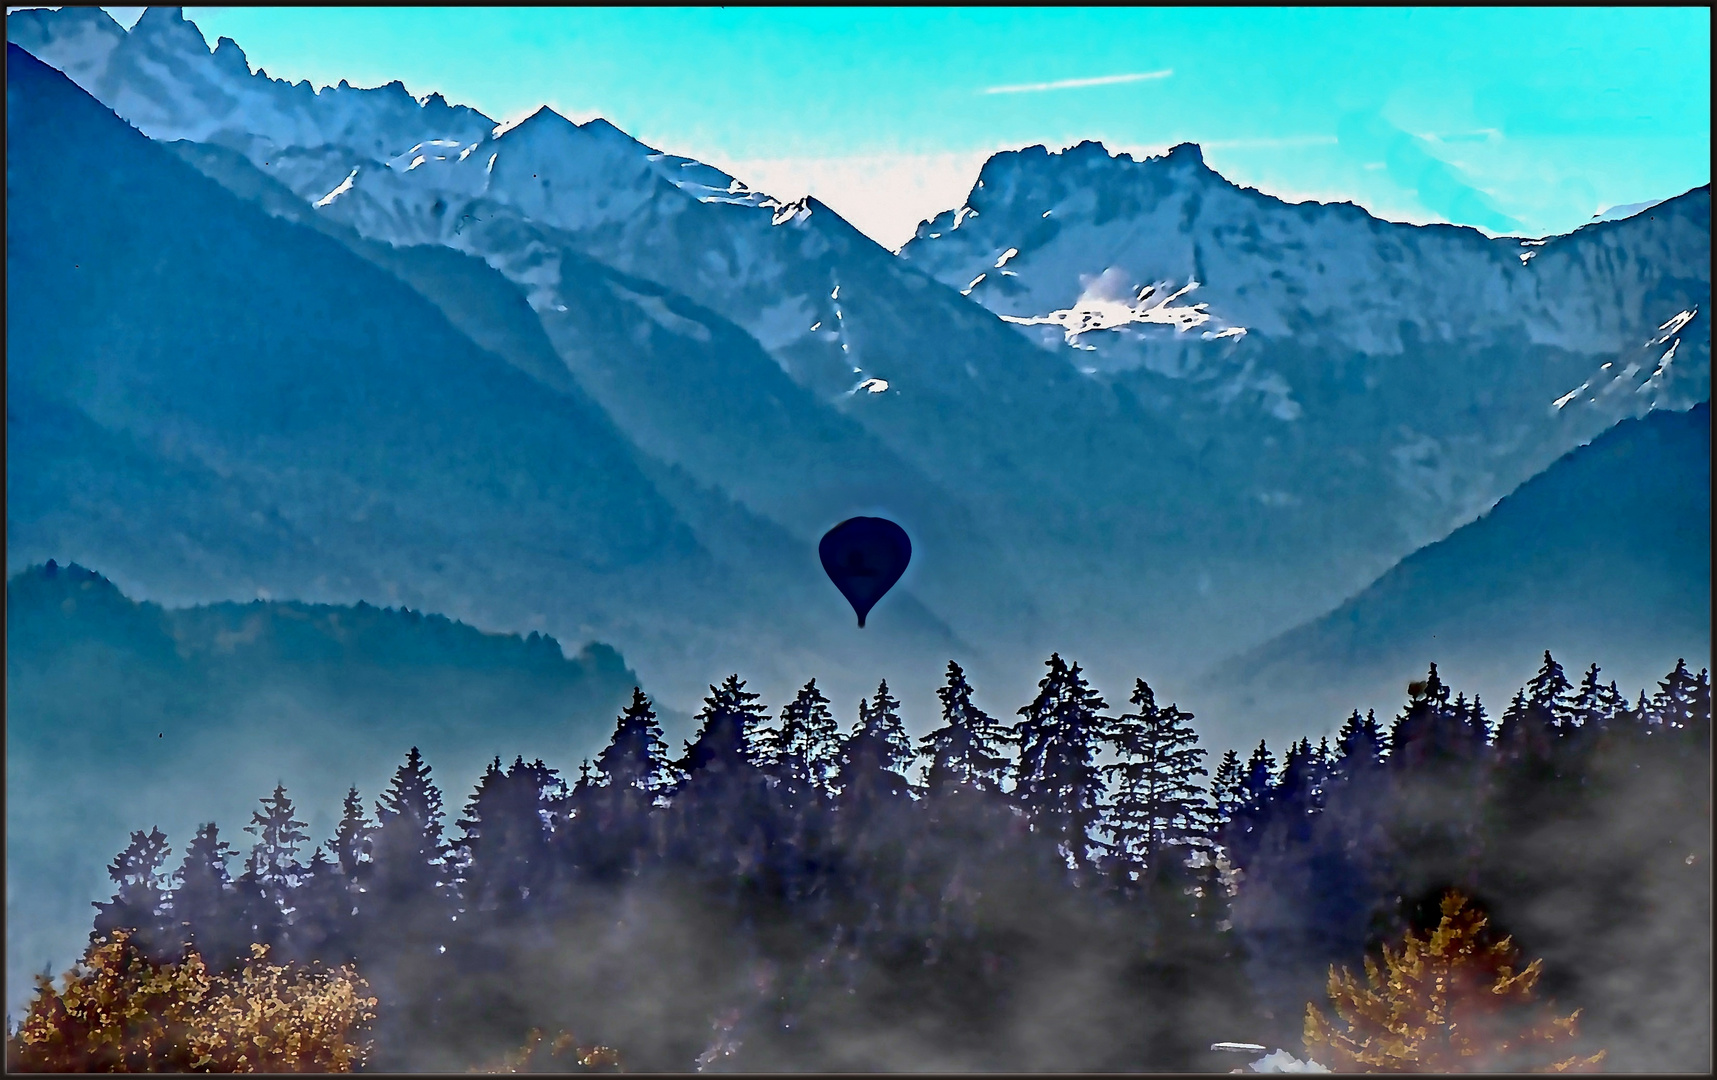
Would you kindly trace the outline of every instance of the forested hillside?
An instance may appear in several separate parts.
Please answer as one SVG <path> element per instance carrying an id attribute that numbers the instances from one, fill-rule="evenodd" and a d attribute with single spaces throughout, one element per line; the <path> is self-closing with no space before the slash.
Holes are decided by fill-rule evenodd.
<path id="1" fill-rule="evenodd" d="M 1235 1040 L 1294 1049 L 1332 963 L 1355 969 L 1381 945 L 1436 928 L 1447 888 L 1461 889 L 1490 924 L 1463 931 L 1542 959 L 1543 1002 L 1579 1022 L 1521 1060 L 1542 1065 L 1603 1051 L 1609 1069 L 1697 1071 L 1709 1057 L 1710 677 L 1678 662 L 1653 693 L 1629 700 L 1593 666 L 1573 681 L 1550 655 L 1499 716 L 1428 671 L 1391 723 L 1354 713 L 1336 740 L 1206 758 L 1188 713 L 1157 701 L 1145 679 L 1111 701 L 1072 663 L 1051 655 L 1036 697 L 1010 718 L 987 715 L 958 664 L 949 663 L 938 727 L 913 744 L 885 681 L 846 733 L 814 681 L 773 711 L 735 675 L 710 688 L 693 738 L 671 751 L 647 695 L 634 690 L 604 749 L 569 778 L 537 760 L 493 758 L 473 791 L 457 797 L 415 746 L 373 803 L 349 790 L 337 825 L 310 834 L 290 793 L 276 784 L 244 827 L 256 840 L 234 868 L 235 822 L 202 824 L 191 836 L 139 830 L 109 868 L 116 888 L 94 919 L 98 941 L 122 930 L 157 965 L 194 946 L 214 970 L 231 970 L 256 942 L 289 963 L 352 964 L 378 999 L 368 1065 L 385 1070 L 493 1067 L 524 1047 L 579 1047 L 587 1066 L 649 1070 L 1193 1070 L 1226 1067 L 1210 1044 Z"/>

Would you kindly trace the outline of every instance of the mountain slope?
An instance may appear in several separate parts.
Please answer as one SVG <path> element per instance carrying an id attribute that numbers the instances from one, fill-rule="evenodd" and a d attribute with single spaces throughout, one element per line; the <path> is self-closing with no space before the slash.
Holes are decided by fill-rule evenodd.
<path id="1" fill-rule="evenodd" d="M 1627 420 L 1561 459 L 1499 502 L 1489 513 L 1404 560 L 1339 608 L 1221 666 L 1205 682 L 1209 695 L 1259 728 L 1291 716 L 1335 727 L 1352 708 L 1375 708 L 1384 716 L 1399 706 L 1405 685 L 1434 661 L 1446 682 L 1483 698 L 1498 716 L 1523 671 L 1532 671 L 1547 648 L 1571 671 L 1595 661 L 1628 693 L 1648 688 L 1682 656 L 1696 669 L 1711 662 L 1711 595 L 1710 406 L 1702 403 L 1683 413 L 1654 411 L 1642 419 Z"/>
<path id="2" fill-rule="evenodd" d="M 214 819 L 237 848 L 256 801 L 284 781 L 317 843 L 331 835 L 346 788 L 355 784 L 371 803 L 412 744 L 422 748 L 451 807 L 458 805 L 492 755 L 541 757 L 565 772 L 600 749 L 637 678 L 613 649 L 593 643 L 569 658 L 550 637 L 484 634 L 464 624 L 407 610 L 270 602 L 173 609 L 135 602 L 91 570 L 50 565 L 27 568 L 7 582 L 7 1003 L 15 1007 L 32 974 L 50 961 L 56 973 L 75 959 L 89 930 L 90 903 L 112 892 L 103 869 L 134 829 L 158 825 L 169 835 L 178 859 L 198 823 Z"/>
<path id="3" fill-rule="evenodd" d="M 1182 144 L 1161 157 L 1137 160 L 1088 142 L 1056 154 L 1040 146 L 996 155 L 986 163 L 965 205 L 923 224 L 900 258 L 978 300 L 1051 352 L 1140 398 L 1153 413 L 1175 417 L 1182 437 L 1209 445 L 1257 498 L 1281 506 L 1329 503 L 1356 491 L 1414 547 L 1437 538 L 1614 421 L 1656 407 L 1683 409 L 1709 396 L 1710 195 L 1708 185 L 1619 221 L 1540 241 L 1485 237 L 1474 229 L 1385 223 L 1350 204 L 1291 203 L 1231 183 L 1207 167 L 1196 145 Z"/>
<path id="4" fill-rule="evenodd" d="M 998 676 L 1060 648 L 1105 681 L 1180 676 L 1322 612 L 1618 420 L 1652 407 L 1682 408 L 1709 394 L 1709 190 L 1701 189 L 1630 218 L 1540 242 L 1381 222 L 1354 206 L 1294 205 L 1223 181 L 1190 145 L 1144 163 L 1112 156 L 1097 145 L 996 155 L 965 206 L 935 220 L 895 258 L 811 198 L 786 204 L 708 166 L 640 143 L 601 119 L 577 125 L 546 109 L 508 126 L 390 87 L 312 91 L 250 71 L 233 42 L 211 50 L 175 9 L 151 9 L 128 35 L 96 13 L 13 13 L 8 34 L 79 79 L 152 138 L 223 145 L 292 194 L 302 212 L 376 246 L 369 254 L 430 298 L 462 328 L 540 379 L 556 379 L 515 300 L 458 286 L 479 259 L 521 293 L 554 354 L 638 446 L 803 543 L 835 512 L 898 513 L 924 542 L 906 583 L 959 638 L 1000 658 Z M 428 248 L 458 250 L 468 261 L 437 259 Z"/>
<path id="5" fill-rule="evenodd" d="M 191 561 L 174 522 L 196 522 L 215 512 L 193 491 L 183 502 L 145 501 L 155 478 L 124 480 L 125 461 L 107 471 L 142 503 L 70 515 L 51 505 L 9 501 L 8 557 L 13 565 L 52 557 L 93 561 L 180 603 L 258 594 L 430 605 L 475 623 L 619 640 L 688 703 L 719 668 L 802 682 L 806 648 L 840 631 L 841 604 L 809 554 L 797 566 L 718 538 L 728 557 L 715 560 L 646 474 L 644 459 L 572 379 L 553 389 L 464 338 L 429 300 L 328 237 L 260 212 L 124 125 L 57 74 L 10 46 L 8 200 L 11 217 L 8 288 L 11 311 L 32 313 L 8 324 L 8 386 L 181 468 L 218 477 L 248 511 L 234 541 L 259 520 L 300 546 L 301 558 L 214 540 Z M 909 582 L 896 601 L 902 617 L 897 640 L 820 649 L 863 666 L 885 646 L 941 654 L 952 646 L 946 628 L 912 599 Z M 70 467 L 41 423 L 8 432 L 10 475 L 39 477 Z M 140 531 L 148 519 L 170 529 L 163 536 Z M 41 489 L 62 502 L 76 492 Z M 871 676 L 854 672 L 854 692 Z"/>

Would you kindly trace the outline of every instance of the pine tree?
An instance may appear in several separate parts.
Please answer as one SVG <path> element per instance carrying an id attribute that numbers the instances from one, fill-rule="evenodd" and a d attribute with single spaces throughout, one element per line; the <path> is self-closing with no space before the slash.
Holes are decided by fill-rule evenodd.
<path id="1" fill-rule="evenodd" d="M 1349 778 L 1382 765 L 1385 745 L 1382 729 L 1373 711 L 1368 711 L 1363 719 L 1355 709 L 1338 734 L 1339 755 L 1336 773 L 1343 778 Z"/>
<path id="2" fill-rule="evenodd" d="M 509 920 L 523 913 L 533 893 L 540 898 L 544 894 L 550 865 L 550 837 L 546 818 L 560 781 L 557 775 L 539 760 L 526 765 L 521 756 L 503 773 L 498 756 L 485 772 L 457 825 L 464 831 L 457 847 L 462 893 L 467 912 Z M 634 784 L 617 785 L 613 790 L 635 796 L 641 803 L 646 797 L 641 773 Z"/>
<path id="3" fill-rule="evenodd" d="M 153 827 L 147 834 L 140 830 L 132 832 L 130 842 L 108 867 L 108 875 L 118 888 L 108 902 L 93 902 L 97 910 L 91 940 L 96 941 L 122 930 L 130 930 L 132 944 L 150 957 L 163 961 L 177 958 L 182 944 L 173 916 L 169 887 L 170 879 L 163 869 L 169 850 L 166 835 Z"/>
<path id="4" fill-rule="evenodd" d="M 1450 701 L 1450 688 L 1443 683 L 1433 662 L 1426 679 L 1409 685 L 1409 700 L 1391 731 L 1390 763 L 1396 770 L 1411 770 L 1477 759 L 1480 741 L 1475 738 L 1471 709 L 1463 695 L 1454 701 Z"/>
<path id="5" fill-rule="evenodd" d="M 971 701 L 973 690 L 959 664 L 949 661 L 945 686 L 937 690 L 942 707 L 942 726 L 920 739 L 921 752 L 927 759 L 923 769 L 923 787 L 928 798 L 939 798 L 961 789 L 991 792 L 1001 792 L 1008 763 L 1000 748 L 1007 742 L 1006 730 Z"/>
<path id="6" fill-rule="evenodd" d="M 768 772 L 793 790 L 804 788 L 830 794 L 839 762 L 841 738 L 829 702 L 811 679 L 801 688 L 792 701 L 783 707 L 776 725 L 763 734 L 759 741 L 760 753 Z"/>
<path id="7" fill-rule="evenodd" d="M 343 803 L 341 819 L 336 828 L 335 836 L 328 844 L 328 848 L 347 883 L 354 891 L 358 891 L 362 868 L 368 864 L 371 840 L 375 826 L 367 819 L 357 787 L 349 787 Z"/>
<path id="8" fill-rule="evenodd" d="M 1481 760 L 1485 755 L 1490 743 L 1491 727 L 1488 713 L 1479 697 L 1476 693 L 1464 713 L 1468 746 L 1465 756 L 1472 760 Z"/>
<path id="9" fill-rule="evenodd" d="M 1281 774 L 1273 791 L 1273 800 L 1287 818 L 1298 821 L 1306 821 L 1320 809 L 1319 764 L 1308 738 L 1302 738 L 1299 742 L 1291 745 L 1284 760 Z"/>
<path id="10" fill-rule="evenodd" d="M 1504 762 L 1547 761 L 1551 752 L 1554 736 L 1552 715 L 1547 708 L 1534 706 L 1529 702 L 1524 689 L 1516 693 L 1503 715 L 1497 731 L 1495 746 L 1499 757 Z"/>
<path id="11" fill-rule="evenodd" d="M 1613 682 L 1606 686 L 1599 679 L 1600 667 L 1594 662 L 1589 665 L 1574 699 L 1572 708 L 1574 723 L 1583 730 L 1599 731 L 1608 728 L 1628 705 Z"/>
<path id="12" fill-rule="evenodd" d="M 443 821 L 442 798 L 417 747 L 412 747 L 375 807 L 377 823 L 370 839 L 371 864 L 368 869 L 366 887 L 372 904 L 382 910 L 413 907 L 447 897 L 447 845 L 442 835 Z"/>
<path id="13" fill-rule="evenodd" d="M 295 819 L 293 802 L 286 795 L 283 784 L 278 783 L 272 795 L 261 800 L 262 809 L 253 813 L 252 823 L 243 830 L 258 838 L 249 856 L 250 871 L 266 896 L 287 916 L 291 911 L 291 893 L 302 871 L 296 860 L 298 849 L 309 838 L 304 829 L 306 822 Z"/>
<path id="14" fill-rule="evenodd" d="M 1271 815 L 1276 763 L 1264 740 L 1260 741 L 1240 771 L 1239 781 L 1234 790 L 1235 807 L 1219 834 L 1219 842 L 1227 850 L 1231 863 L 1245 869 L 1253 860 L 1253 856 L 1264 827 Z"/>
<path id="15" fill-rule="evenodd" d="M 1216 822 L 1219 828 L 1231 820 L 1241 803 L 1242 772 L 1237 752 L 1230 749 L 1225 751 L 1211 782 L 1211 794 Z"/>
<path id="16" fill-rule="evenodd" d="M 1535 712 L 1541 724 L 1554 734 L 1571 729 L 1575 723 L 1573 688 L 1562 668 L 1546 650 L 1541 668 L 1525 688 L 1525 701 L 1527 708 Z"/>
<path id="17" fill-rule="evenodd" d="M 249 935 L 243 932 L 237 916 L 238 898 L 229 872 L 228 861 L 235 853 L 231 846 L 220 839 L 217 824 L 210 822 L 199 826 L 175 876 L 177 883 L 172 899 L 173 915 L 182 928 L 185 939 L 192 944 L 211 968 L 222 970 L 239 963 L 248 955 Z"/>
<path id="18" fill-rule="evenodd" d="M 760 695 L 744 690 L 745 683 L 734 673 L 718 687 L 711 686 L 709 696 L 704 699 L 704 707 L 695 718 L 702 724 L 696 738 L 686 744 L 684 757 L 677 764 L 688 780 L 703 772 L 734 774 L 746 773 L 754 768 L 754 751 L 752 740 L 755 730 L 767 720 L 764 709 L 756 704 Z"/>
<path id="19" fill-rule="evenodd" d="M 754 732 L 767 720 L 757 694 L 744 690 L 745 683 L 734 673 L 711 691 L 697 717 L 701 724 L 696 738 L 686 744 L 684 757 L 677 763 L 684 777 L 675 795 L 669 820 L 671 840 L 678 859 L 732 884 L 759 868 L 768 848 L 766 803 L 767 787 L 763 773 L 755 766 Z"/>
<path id="20" fill-rule="evenodd" d="M 1077 664 L 1068 665 L 1055 653 L 1046 662 L 1049 672 L 1039 683 L 1040 691 L 1034 702 L 1018 710 L 1022 720 L 1013 728 L 1020 750 L 1014 795 L 1030 817 L 1033 830 L 1052 838 L 1073 870 L 1085 872 L 1091 865 L 1092 832 L 1101 818 L 1101 802 L 1106 785 L 1095 759 L 1105 721 L 1100 712 L 1108 705 L 1085 681 Z"/>
<path id="21" fill-rule="evenodd" d="M 321 846 L 315 847 L 295 896 L 295 912 L 287 938 L 286 958 L 302 963 L 319 962 L 329 965 L 347 964 L 353 960 L 349 931 L 351 923 L 349 894 L 346 880 L 338 864 L 328 858 Z"/>
<path id="22" fill-rule="evenodd" d="M 1243 771 L 1240 792 L 1240 799 L 1242 806 L 1250 808 L 1262 807 L 1269 799 L 1273 791 L 1276 771 L 1276 761 L 1265 740 L 1261 739 L 1249 758 Z"/>
<path id="23" fill-rule="evenodd" d="M 900 702 L 890 696 L 885 679 L 880 684 L 872 701 L 868 705 L 861 699 L 859 719 L 843 746 L 839 771 L 837 775 L 838 805 L 845 811 L 866 811 L 880 801 L 905 797 L 910 789 L 904 774 L 914 756 L 912 746 L 899 714 Z"/>
<path id="24" fill-rule="evenodd" d="M 410 1017 L 410 1023 L 390 1023 L 380 1030 L 378 1046 L 383 1061 L 410 1060 L 413 1044 L 446 1029 L 443 1004 L 450 973 L 444 950 L 457 929 L 456 871 L 443 835 L 443 800 L 417 747 L 412 747 L 375 805 L 377 825 L 370 839 L 371 861 L 359 877 L 365 891 L 353 935 L 364 973 L 375 985 L 384 1016 Z"/>
<path id="25" fill-rule="evenodd" d="M 1198 736 L 1190 725 L 1191 716 L 1172 706 L 1158 707 L 1152 690 L 1143 679 L 1137 679 L 1130 701 L 1135 711 L 1117 716 L 1107 732 L 1118 761 L 1103 768 L 1113 785 L 1114 794 L 1110 809 L 1111 850 L 1123 866 L 1141 871 L 1154 865 L 1165 851 L 1178 848 L 1180 859 L 1207 840 L 1211 814 L 1207 793 L 1195 777 L 1209 775 L 1201 763 L 1206 752 L 1197 746 Z"/>
<path id="26" fill-rule="evenodd" d="M 1702 723 L 1708 726 L 1710 715 L 1710 692 L 1708 672 L 1703 669 L 1697 677 L 1688 671 L 1685 659 L 1680 658 L 1672 671 L 1659 682 L 1659 689 L 1651 701 L 1651 708 L 1658 725 L 1669 731 L 1677 732 L 1691 729 Z"/>
<path id="27" fill-rule="evenodd" d="M 632 700 L 620 715 L 609 744 L 597 758 L 595 770 L 601 784 L 614 790 L 634 791 L 643 796 L 648 806 L 670 786 L 667 749 L 651 703 L 638 686 L 634 688 Z"/>

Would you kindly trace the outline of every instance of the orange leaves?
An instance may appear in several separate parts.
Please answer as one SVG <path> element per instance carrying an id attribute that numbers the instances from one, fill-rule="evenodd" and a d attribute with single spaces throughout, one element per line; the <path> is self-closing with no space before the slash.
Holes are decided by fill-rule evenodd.
<path id="1" fill-rule="evenodd" d="M 367 1046 L 353 1040 L 374 1018 L 375 998 L 364 996 L 368 987 L 350 966 L 331 971 L 305 970 L 267 963 L 267 947 L 252 945 L 252 960 L 236 975 L 210 974 L 194 950 L 178 963 L 152 964 L 132 943 L 123 929 L 91 945 L 78 968 L 65 974 L 60 991 L 44 976 L 17 1032 L 7 1039 L 8 1067 L 28 1071 L 275 1071 L 346 1072 L 361 1065 Z"/>
<path id="2" fill-rule="evenodd" d="M 1347 970 L 1331 969 L 1327 992 L 1340 1027 L 1312 1004 L 1307 1005 L 1304 1039 L 1311 1056 L 1336 1071 L 1447 1072 L 1504 1071 L 1585 1071 L 1596 1067 L 1605 1055 L 1603 1051 L 1589 1057 L 1568 1056 L 1566 1044 L 1575 1038 L 1578 1012 L 1558 1018 L 1534 1002 L 1543 962 L 1535 960 L 1517 970 L 1518 954 L 1509 939 L 1490 940 L 1484 932 L 1488 921 L 1453 889 L 1442 898 L 1440 925 L 1425 939 L 1409 931 L 1400 951 L 1382 948 L 1382 966 L 1367 956 L 1363 983 Z"/>

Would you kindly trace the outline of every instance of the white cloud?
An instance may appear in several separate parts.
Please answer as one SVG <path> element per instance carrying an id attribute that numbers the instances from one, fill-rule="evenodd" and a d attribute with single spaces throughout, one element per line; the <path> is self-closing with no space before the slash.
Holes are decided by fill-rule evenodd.
<path id="1" fill-rule="evenodd" d="M 983 94 L 1027 93 L 1127 83 L 1171 77 L 1173 69 L 1165 69 L 1160 71 L 1063 80 L 1039 83 L 991 87 L 984 90 Z"/>
<path id="2" fill-rule="evenodd" d="M 699 155 L 701 159 L 740 179 L 752 188 L 786 202 L 811 194 L 885 248 L 896 250 L 910 238 L 921 221 L 963 204 L 977 178 L 982 163 L 998 150 L 1012 148 L 999 146 L 992 150 L 923 154 L 889 153 L 836 157 L 733 160 L 714 155 Z"/>

